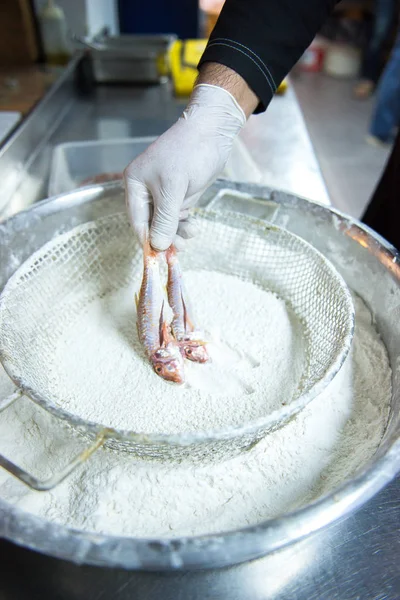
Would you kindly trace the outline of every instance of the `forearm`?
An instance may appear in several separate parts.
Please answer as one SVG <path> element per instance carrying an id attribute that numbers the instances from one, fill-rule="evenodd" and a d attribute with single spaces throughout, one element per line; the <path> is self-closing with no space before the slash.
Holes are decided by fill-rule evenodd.
<path id="1" fill-rule="evenodd" d="M 203 84 L 214 85 L 222 88 L 229 92 L 235 99 L 244 112 L 247 118 L 253 113 L 259 103 L 259 99 L 242 77 L 230 68 L 218 63 L 207 62 L 201 66 L 196 84 Z"/>
<path id="2" fill-rule="evenodd" d="M 231 69 L 244 79 L 260 102 L 256 109 L 258 111 L 266 109 L 277 87 L 300 57 L 321 27 L 337 0 L 226 0 L 220 16 L 211 36 L 207 47 L 200 62 L 201 71 L 208 63 L 217 63 Z"/>

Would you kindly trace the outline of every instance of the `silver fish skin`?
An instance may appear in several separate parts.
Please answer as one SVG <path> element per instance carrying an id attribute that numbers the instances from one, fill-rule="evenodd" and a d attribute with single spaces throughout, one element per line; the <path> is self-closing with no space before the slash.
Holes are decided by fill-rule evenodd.
<path id="1" fill-rule="evenodd" d="M 172 246 L 166 251 L 166 257 L 168 268 L 168 278 L 167 289 L 168 301 L 173 312 L 173 317 L 171 325 L 173 334 L 180 345 L 183 355 L 189 360 L 202 363 L 207 362 L 209 358 L 204 339 L 204 334 L 196 329 L 189 313 L 188 297 L 184 289 L 182 273 L 179 262 L 178 256 L 175 248 Z"/>
<path id="2" fill-rule="evenodd" d="M 163 303 L 162 292 L 160 281 L 160 255 L 150 248 L 150 244 L 146 241 L 143 251 L 144 258 L 143 265 L 143 274 L 142 281 L 138 297 L 136 302 L 137 308 L 137 324 L 139 339 L 149 359 L 160 346 L 160 318 Z"/>

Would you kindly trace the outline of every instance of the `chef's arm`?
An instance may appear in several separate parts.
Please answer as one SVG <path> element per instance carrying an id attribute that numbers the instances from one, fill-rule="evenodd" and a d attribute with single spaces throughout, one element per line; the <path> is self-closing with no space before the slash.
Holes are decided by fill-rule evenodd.
<path id="1" fill-rule="evenodd" d="M 226 0 L 199 65 L 200 71 L 207 62 L 221 64 L 233 70 L 245 80 L 259 100 L 256 113 L 266 109 L 280 83 L 296 63 L 310 44 L 338 0 Z"/>
<path id="2" fill-rule="evenodd" d="M 195 227 L 189 216 L 189 210 L 223 170 L 228 160 L 235 139 L 251 113 L 266 109 L 277 87 L 311 42 L 336 0 L 226 0 L 226 1 L 199 65 L 199 80 L 180 119 L 127 167 L 124 173 L 127 207 L 133 227 L 141 242 L 148 237 L 155 250 L 166 250 L 173 242 L 180 248 L 195 232 Z"/>

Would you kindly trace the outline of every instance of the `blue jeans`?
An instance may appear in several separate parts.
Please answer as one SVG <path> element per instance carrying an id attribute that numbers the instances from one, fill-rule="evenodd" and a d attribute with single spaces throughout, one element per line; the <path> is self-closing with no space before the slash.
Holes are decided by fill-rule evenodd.
<path id="1" fill-rule="evenodd" d="M 396 0 L 375 0 L 375 13 L 372 34 L 367 47 L 363 61 L 362 74 L 363 79 L 372 81 L 377 84 L 383 64 L 383 52 L 393 25 L 396 6 Z"/>
<path id="2" fill-rule="evenodd" d="M 376 103 L 372 120 L 370 127 L 370 133 L 383 141 L 393 141 L 395 129 L 400 126 L 400 30 L 397 37 L 391 56 L 381 77 L 377 90 Z"/>

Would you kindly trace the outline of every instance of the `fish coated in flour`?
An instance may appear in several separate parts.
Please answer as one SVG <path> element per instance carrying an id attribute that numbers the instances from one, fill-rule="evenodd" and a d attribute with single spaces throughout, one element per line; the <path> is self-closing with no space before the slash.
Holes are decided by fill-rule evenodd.
<path id="1" fill-rule="evenodd" d="M 166 257 L 168 268 L 168 280 L 167 287 L 168 301 L 173 313 L 173 317 L 171 325 L 173 334 L 180 346 L 183 354 L 187 359 L 195 362 L 204 363 L 208 361 L 209 357 L 204 339 L 204 334 L 196 329 L 192 320 L 189 315 L 188 298 L 184 291 L 183 284 L 182 274 L 176 250 L 172 245 L 166 252 Z"/>
<path id="2" fill-rule="evenodd" d="M 143 245 L 144 261 L 142 282 L 139 294 L 136 298 L 137 314 L 137 328 L 140 341 L 153 368 L 157 375 L 166 380 L 179 384 L 184 383 L 184 364 L 179 345 L 172 335 L 170 326 L 164 319 L 164 301 L 160 278 L 160 254 L 153 250 L 148 241 Z"/>

